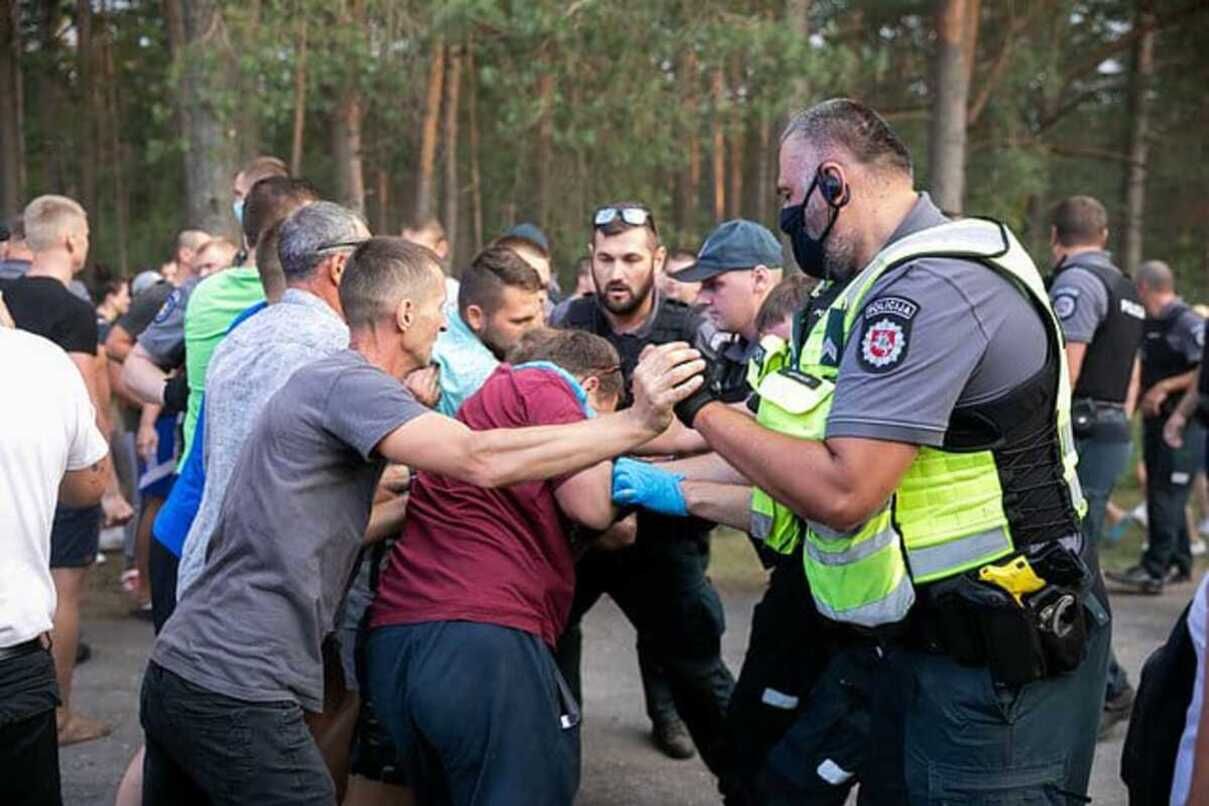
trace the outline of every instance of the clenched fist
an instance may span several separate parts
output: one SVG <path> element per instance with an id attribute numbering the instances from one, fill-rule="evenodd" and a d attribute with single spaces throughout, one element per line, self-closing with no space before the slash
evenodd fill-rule
<path id="1" fill-rule="evenodd" d="M 689 396 L 701 386 L 706 365 L 699 352 L 682 341 L 656 346 L 650 346 L 644 351 L 632 377 L 634 401 L 632 410 L 653 433 L 662 433 L 670 424 L 674 405 Z"/>

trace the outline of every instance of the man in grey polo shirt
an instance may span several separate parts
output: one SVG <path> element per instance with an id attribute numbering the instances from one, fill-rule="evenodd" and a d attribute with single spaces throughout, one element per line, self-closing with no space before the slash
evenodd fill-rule
<path id="1" fill-rule="evenodd" d="M 631 450 L 666 430 L 674 404 L 699 388 L 704 362 L 682 342 L 651 349 L 634 372 L 635 405 L 623 412 L 563 426 L 473 432 L 460 423 L 421 407 L 399 380 L 429 362 L 435 337 L 443 326 L 444 279 L 434 254 L 395 238 L 373 238 L 357 246 L 341 279 L 339 301 L 350 330 L 352 347 L 299 369 L 267 403 L 243 446 L 231 476 L 203 570 L 159 635 L 144 679 L 140 711 L 147 739 L 143 797 L 148 803 L 205 802 L 332 804 L 334 785 L 302 714 L 323 709 L 324 688 L 321 643 L 334 627 L 336 612 L 362 544 L 380 539 L 398 527 L 370 520 L 373 494 L 387 461 L 492 487 L 566 475 Z"/>

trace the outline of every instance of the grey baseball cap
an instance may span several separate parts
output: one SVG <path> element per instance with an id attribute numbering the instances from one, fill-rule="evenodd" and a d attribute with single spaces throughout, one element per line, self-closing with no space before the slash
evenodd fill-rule
<path id="1" fill-rule="evenodd" d="M 682 282 L 699 282 L 726 272 L 748 270 L 760 265 L 770 268 L 781 268 L 784 263 L 781 244 L 767 228 L 748 220 L 737 219 L 723 222 L 709 235 L 699 251 L 696 263 L 680 271 L 667 276 Z"/>

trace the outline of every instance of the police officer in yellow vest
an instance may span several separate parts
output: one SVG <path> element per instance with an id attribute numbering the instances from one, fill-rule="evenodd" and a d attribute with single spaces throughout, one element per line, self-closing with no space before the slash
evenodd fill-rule
<path id="1" fill-rule="evenodd" d="M 710 399 L 710 383 L 678 408 L 680 417 L 759 490 L 752 498 L 752 520 L 774 544 L 798 544 L 813 603 L 834 630 L 831 661 L 802 715 L 771 753 L 763 773 L 763 803 L 821 802 L 820 785 L 841 792 L 860 779 L 863 797 L 875 803 L 972 802 L 992 793 L 1062 804 L 1086 791 L 1105 682 L 1108 615 L 1099 583 L 1080 560 L 1083 499 L 1078 484 L 1069 415 L 1070 393 L 1062 337 L 1041 277 L 1013 235 L 998 223 L 976 219 L 949 221 L 914 185 L 909 151 L 883 119 L 858 102 L 838 98 L 795 116 L 783 135 L 780 153 L 781 224 L 801 268 L 823 279 L 811 307 L 798 319 L 793 343 L 770 355 L 757 375 L 760 414 L 754 420 Z"/>

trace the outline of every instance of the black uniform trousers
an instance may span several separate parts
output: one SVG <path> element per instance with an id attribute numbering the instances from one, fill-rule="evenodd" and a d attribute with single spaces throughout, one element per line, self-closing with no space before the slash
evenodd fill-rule
<path id="1" fill-rule="evenodd" d="M 790 555 L 769 554 L 774 557 L 768 586 L 762 599 L 754 608 L 748 648 L 730 703 L 726 724 L 726 742 L 720 787 L 729 806 L 754 803 L 755 782 L 771 748 L 779 741 L 805 707 L 815 685 L 831 657 L 822 620 L 813 604 L 803 565 L 801 545 Z"/>
<path id="2" fill-rule="evenodd" d="M 665 673 L 677 709 L 708 768 L 719 775 L 725 715 L 735 681 L 721 659 L 721 636 L 725 628 L 723 606 L 707 576 L 708 542 L 703 539 L 645 532 L 641 528 L 635 545 L 614 552 L 591 552 L 578 563 L 575 597 L 567 628 L 557 648 L 558 665 L 578 701 L 582 703 L 580 668 L 582 645 L 581 618 L 604 593 L 611 596 L 646 643 L 646 648 Z"/>
<path id="3" fill-rule="evenodd" d="M 1142 556 L 1142 565 L 1152 577 L 1163 579 L 1171 567 L 1186 573 L 1191 571 L 1192 562 L 1189 536 L 1185 511 L 1195 474 L 1202 468 L 1205 437 L 1204 431 L 1199 425 L 1190 424 L 1185 433 L 1183 447 L 1175 450 L 1163 440 L 1162 431 L 1166 416 L 1144 418 L 1143 424 L 1143 445 L 1145 465 L 1148 526 L 1148 547 Z"/>

